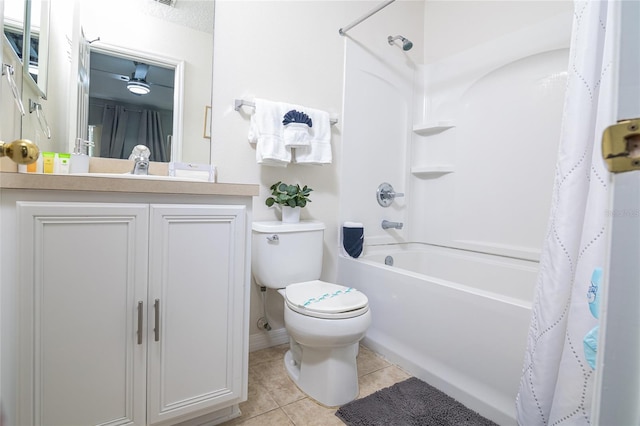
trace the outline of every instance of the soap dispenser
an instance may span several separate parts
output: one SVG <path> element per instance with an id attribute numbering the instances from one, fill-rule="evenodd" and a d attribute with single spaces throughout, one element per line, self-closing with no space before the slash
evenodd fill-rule
<path id="1" fill-rule="evenodd" d="M 88 148 L 94 145 L 94 143 L 90 141 L 85 140 L 78 138 L 75 144 L 74 151 L 71 155 L 70 166 L 69 173 L 89 173 L 89 164 L 90 158 L 88 154 Z"/>

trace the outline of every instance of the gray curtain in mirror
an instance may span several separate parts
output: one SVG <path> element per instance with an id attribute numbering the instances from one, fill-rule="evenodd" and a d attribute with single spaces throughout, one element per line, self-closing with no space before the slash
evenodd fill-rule
<path id="1" fill-rule="evenodd" d="M 113 106 L 109 105 L 104 108 L 102 125 L 100 157 L 109 158 L 128 158 L 128 155 L 124 157 L 124 146 L 126 135 L 129 116 L 129 112 L 122 106 L 117 105 Z"/>
<path id="2" fill-rule="evenodd" d="M 150 161 L 167 162 L 168 158 L 167 151 L 164 142 L 164 134 L 161 123 L 160 112 L 149 110 L 143 110 L 141 113 L 140 128 L 139 126 L 138 140 L 149 148 L 151 152 Z"/>
<path id="3" fill-rule="evenodd" d="M 100 157 L 127 159 L 133 146 L 140 144 L 147 146 L 151 152 L 150 161 L 167 162 L 169 158 L 164 140 L 164 135 L 159 112 L 151 110 L 131 110 L 119 105 L 109 105 L 104 107 L 102 127 Z M 131 114 L 140 114 L 140 118 L 131 116 Z M 134 129 L 138 126 L 137 135 Z M 129 125 L 133 129 L 128 129 Z"/>

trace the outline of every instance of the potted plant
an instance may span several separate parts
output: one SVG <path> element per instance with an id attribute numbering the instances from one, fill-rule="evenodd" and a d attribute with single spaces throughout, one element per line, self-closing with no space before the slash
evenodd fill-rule
<path id="1" fill-rule="evenodd" d="M 282 205 L 282 222 L 298 222 L 300 217 L 300 209 L 304 207 L 310 202 L 309 196 L 313 189 L 305 185 L 302 189 L 299 184 L 291 185 L 278 181 L 270 187 L 272 195 L 265 200 L 265 204 L 270 207 L 276 204 Z"/>

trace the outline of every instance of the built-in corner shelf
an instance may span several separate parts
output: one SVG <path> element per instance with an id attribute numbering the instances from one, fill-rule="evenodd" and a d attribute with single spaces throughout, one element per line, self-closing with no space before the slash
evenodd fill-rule
<path id="1" fill-rule="evenodd" d="M 422 123 L 413 126 L 413 132 L 422 135 L 431 135 L 435 134 L 440 133 L 451 128 L 455 127 L 453 120 L 445 120 L 441 121 Z"/>
<path id="2" fill-rule="evenodd" d="M 414 176 L 421 177 L 437 177 L 437 176 L 454 172 L 454 167 L 451 165 L 430 165 L 428 166 L 417 166 L 411 168 L 411 172 Z"/>

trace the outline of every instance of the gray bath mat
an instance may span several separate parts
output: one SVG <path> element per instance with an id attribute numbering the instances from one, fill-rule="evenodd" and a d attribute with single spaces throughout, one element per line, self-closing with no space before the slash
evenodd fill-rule
<path id="1" fill-rule="evenodd" d="M 344 423 L 350 426 L 386 426 L 390 425 L 399 426 L 497 426 L 495 423 L 479 415 L 452 398 L 417 378 L 413 377 L 377 392 L 364 398 L 355 400 L 340 407 L 336 414 Z"/>

